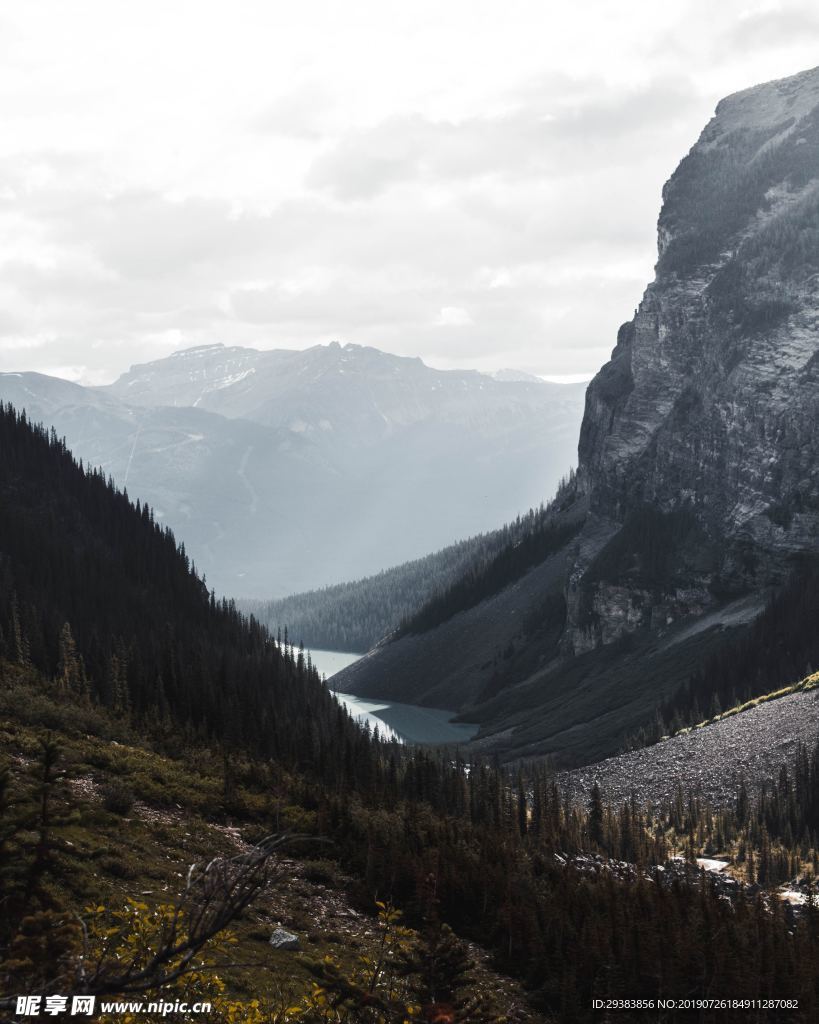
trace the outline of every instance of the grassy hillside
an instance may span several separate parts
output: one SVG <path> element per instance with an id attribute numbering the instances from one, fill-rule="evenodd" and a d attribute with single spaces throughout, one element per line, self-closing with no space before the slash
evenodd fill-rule
<path id="1" fill-rule="evenodd" d="M 30 672 L 5 662 L 0 663 L 0 767 L 0 825 L 4 844 L 0 850 L 0 879 L 6 901 L 34 863 L 43 838 L 33 817 L 17 830 L 9 825 L 26 816 L 31 798 L 42 796 L 41 774 L 44 745 L 53 745 L 59 751 L 48 797 L 50 820 L 40 878 L 37 910 L 27 918 L 25 942 L 18 936 L 7 958 L 0 947 L 0 996 L 29 989 L 33 976 L 58 965 L 42 963 L 42 942 L 57 948 L 53 925 L 62 923 L 60 957 L 129 957 L 135 933 L 155 946 L 172 907 L 184 892 L 190 865 L 245 855 L 270 829 L 314 835 L 320 830 L 315 810 L 294 795 L 294 779 L 280 778 L 276 787 L 246 758 L 233 764 L 234 785 L 226 796 L 222 757 L 210 750 L 187 751 L 175 758 L 152 749 L 124 722 L 97 708 L 59 700 Z M 320 989 L 335 978 L 367 990 L 385 938 L 400 946 L 410 960 L 424 940 L 397 916 L 390 922 L 367 886 L 343 871 L 337 844 L 295 840 L 284 848 L 271 880 L 250 907 L 196 957 L 194 974 L 160 989 L 164 1001 L 210 1001 L 215 1008 L 207 1020 L 269 1023 L 321 1018 Z M 545 1019 L 529 1009 L 519 984 L 489 968 L 487 954 L 475 946 L 463 947 L 467 967 L 461 984 L 484 1015 L 532 1022 Z M 419 1004 L 419 979 L 396 967 L 392 974 L 396 997 L 410 1006 Z M 273 949 L 268 941 L 278 926 L 298 935 L 300 950 Z M 76 918 L 88 935 L 84 944 L 80 932 L 63 926 Z M 386 983 L 379 979 L 373 998 L 385 997 Z M 127 996 L 148 1002 L 157 992 Z M 161 1014 L 139 1014 L 139 1020 L 161 1019 Z"/>
<path id="2" fill-rule="evenodd" d="M 624 859 L 647 865 L 701 836 L 698 852 L 734 851 L 738 872 L 766 872 L 776 884 L 800 863 L 788 846 L 762 846 L 749 862 L 748 811 L 717 819 L 691 799 L 657 825 L 631 802 L 618 809 L 571 808 L 546 777 L 535 774 L 529 812 L 523 818 L 498 790 L 502 823 L 484 822 L 481 843 L 465 822 L 447 825 L 456 844 L 447 850 L 441 832 L 421 803 L 409 804 L 359 821 L 370 841 L 367 860 L 384 855 L 401 873 L 402 845 L 422 851 L 419 898 L 443 911 L 465 870 L 482 874 L 484 899 L 493 900 L 505 875 L 510 894 L 521 893 L 497 925 L 484 916 L 480 933 L 511 945 L 510 965 L 528 961 L 528 992 L 491 967 L 480 947 L 459 941 L 442 925 L 433 933 L 409 900 L 389 901 L 396 879 L 380 882 L 342 833 L 330 844 L 295 843 L 281 854 L 259 896 L 192 960 L 190 973 L 144 997 L 213 1004 L 207 1019 L 226 1024 L 412 1021 L 511 1022 L 591 1021 L 591 995 L 622 994 L 641 978 L 652 994 L 660 977 L 666 998 L 691 993 L 691 978 L 710 977 L 719 991 L 752 998 L 784 991 L 810 1014 L 819 955 L 808 920 L 789 933 L 781 915 L 687 882 L 685 870 L 668 873 L 670 887 L 637 882 Z M 226 796 L 220 755 L 199 748 L 170 756 L 151 749 L 110 713 L 55 696 L 51 684 L 16 666 L 0 663 L 0 761 L 8 765 L 0 786 L 0 876 L 5 904 L 18 898 L 37 863 L 37 903 L 10 944 L 0 942 L 0 998 L 42 985 L 66 992 L 79 958 L 93 970 L 98 965 L 151 961 L 184 894 L 192 863 L 235 863 L 271 828 L 326 832 L 330 820 L 305 780 L 279 773 L 265 777 L 251 759 L 236 759 L 233 789 Z M 426 1003 L 430 968 L 455 989 L 451 1003 Z M 298 935 L 300 951 L 272 949 L 268 939 L 279 925 Z M 797 793 L 810 793 L 816 760 L 796 766 Z M 782 801 L 765 804 L 772 828 L 785 829 Z M 48 787 L 43 786 L 43 750 L 58 748 Z M 500 828 L 506 835 L 506 854 L 488 838 Z M 390 850 L 384 840 L 397 827 L 402 840 Z M 136 1020 L 161 1020 L 160 1012 L 131 1014 Z M 128 1014 L 116 1011 L 102 1020 L 128 1020 Z M 799 813 L 815 817 L 815 810 L 800 801 Z M 48 807 L 48 826 L 41 829 L 41 807 Z M 612 985 L 611 963 L 624 980 Z M 607 871 L 601 854 L 615 858 Z"/>

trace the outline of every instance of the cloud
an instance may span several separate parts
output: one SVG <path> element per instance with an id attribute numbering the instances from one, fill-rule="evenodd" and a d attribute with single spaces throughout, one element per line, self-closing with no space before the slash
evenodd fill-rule
<path id="1" fill-rule="evenodd" d="M 591 81 L 561 97 L 531 89 L 511 95 L 504 111 L 455 121 L 434 120 L 417 114 L 388 118 L 367 130 L 350 132 L 332 149 L 315 160 L 306 178 L 308 185 L 343 201 L 371 199 L 393 186 L 406 182 L 463 183 L 493 177 L 509 182 L 562 178 L 582 171 L 602 157 L 608 169 L 633 161 L 643 152 L 656 150 L 661 137 L 670 134 L 696 103 L 690 83 L 681 79 L 653 81 L 625 94 L 608 93 L 601 81 Z"/>
<path id="2" fill-rule="evenodd" d="M 622 72 L 637 43 L 625 40 L 626 56 L 612 52 L 612 61 L 565 62 L 554 71 L 530 73 L 474 66 L 457 99 L 464 54 L 456 54 L 448 80 L 437 66 L 416 74 L 435 78 L 423 103 L 414 81 L 383 79 L 384 102 L 371 77 L 356 84 L 341 61 L 327 70 L 313 59 L 238 104 L 226 89 L 224 107 L 188 110 L 177 141 L 158 134 L 156 145 L 133 150 L 126 171 L 109 156 L 107 139 L 78 139 L 76 151 L 22 143 L 0 156 L 0 342 L 12 362 L 81 368 L 87 378 L 120 371 L 132 361 L 166 354 L 176 346 L 209 342 L 299 347 L 338 337 L 449 365 L 521 365 L 540 373 L 592 372 L 610 351 L 618 324 L 629 317 L 651 275 L 661 185 L 696 137 L 714 106 L 696 62 L 653 56 Z M 733 26 L 737 40 L 762 38 L 766 15 L 756 14 Z M 769 27 L 771 40 L 816 20 L 806 11 Z M 694 46 L 679 11 L 650 33 L 673 31 Z M 114 128 L 121 135 L 135 125 L 136 104 Z M 694 0 L 685 10 L 707 13 L 707 4 Z M 30 101 L 43 117 L 43 94 Z M 383 71 L 387 58 L 367 49 Z M 198 130 L 207 142 L 189 150 Z M 238 128 L 229 137 L 225 125 L 232 117 Z"/>
<path id="3" fill-rule="evenodd" d="M 109 196 L 75 196 L 71 207 L 62 209 L 50 222 L 55 241 L 90 250 L 109 271 L 124 278 L 141 279 L 179 275 L 184 278 L 206 265 L 225 262 L 257 250 L 264 240 L 264 217 L 235 215 L 229 202 L 221 199 L 193 198 L 175 200 L 149 190 L 129 190 Z"/>
<path id="4" fill-rule="evenodd" d="M 750 49 L 756 50 L 795 45 L 801 46 L 813 39 L 819 42 L 819 14 L 802 6 L 789 6 L 748 13 L 722 34 L 721 45 L 736 52 L 746 52 Z"/>
<path id="5" fill-rule="evenodd" d="M 0 309 L 0 337 L 8 338 L 16 335 L 20 335 L 23 329 L 23 322 L 17 317 L 5 310 Z"/>
<path id="6" fill-rule="evenodd" d="M 468 311 L 462 307 L 454 306 L 447 306 L 442 307 L 435 321 L 436 326 L 453 327 L 462 327 L 474 325 L 474 321 Z"/>
<path id="7" fill-rule="evenodd" d="M 353 13 L 323 0 L 281 9 L 253 0 L 253 17 L 235 18 L 228 4 L 205 5 L 192 28 L 185 11 L 168 12 L 159 35 L 152 12 L 137 4 L 125 20 L 99 0 L 72 7 L 45 0 L 46 18 L 25 3 L 2 15 L 0 89 L 7 111 L 0 146 L 0 354 L 14 368 L 74 367 L 93 380 L 182 345 L 214 342 L 301 347 L 337 337 L 423 357 L 440 365 L 520 366 L 546 374 L 592 371 L 611 349 L 617 325 L 629 316 L 652 272 L 661 186 L 696 138 L 720 97 L 761 80 L 794 72 L 816 52 L 818 14 L 808 0 L 686 0 L 678 5 L 588 3 L 553 7 L 528 0 L 510 6 L 418 3 L 399 9 L 370 0 Z"/>
<path id="8" fill-rule="evenodd" d="M 334 107 L 332 99 L 325 87 L 315 82 L 309 82 L 290 92 L 276 97 L 259 113 L 250 122 L 250 129 L 264 134 L 277 135 L 289 138 L 312 141 L 320 139 L 326 133 L 328 116 Z"/>
<path id="9" fill-rule="evenodd" d="M 315 330 L 333 335 L 337 330 L 352 338 L 372 329 L 383 330 L 391 325 L 411 323 L 419 314 L 419 303 L 416 297 L 394 286 L 376 280 L 366 273 L 347 273 L 311 286 L 296 289 L 280 284 L 264 286 L 239 286 L 230 292 L 230 309 L 236 320 L 249 324 L 282 329 Z"/>
<path id="10" fill-rule="evenodd" d="M 321 189 L 261 210 L 210 197 L 175 198 L 147 188 L 103 192 L 87 185 L 80 161 L 42 154 L 5 176 L 13 196 L 0 204 L 0 292 L 11 328 L 32 338 L 40 366 L 82 366 L 85 379 L 98 379 L 102 368 L 167 354 L 176 347 L 215 341 L 262 345 L 300 346 L 338 337 L 440 361 L 509 360 L 510 349 L 529 365 L 554 372 L 576 372 L 578 355 L 593 340 L 603 354 L 610 346 L 613 330 L 638 295 L 644 272 L 610 281 L 611 304 L 583 301 L 591 280 L 628 256 L 640 266 L 650 265 L 654 197 L 644 203 L 645 218 L 626 202 L 612 204 L 612 195 L 632 185 L 630 168 L 606 174 L 607 189 L 599 188 L 600 169 L 592 165 L 556 187 L 553 181 L 534 178 L 522 188 L 501 178 L 466 189 L 452 188 L 444 177 L 431 190 L 428 182 L 403 182 L 396 200 L 388 191 L 366 202 L 341 202 Z M 594 370 L 595 352 L 579 368 Z M 618 311 L 605 323 L 611 305 Z"/>

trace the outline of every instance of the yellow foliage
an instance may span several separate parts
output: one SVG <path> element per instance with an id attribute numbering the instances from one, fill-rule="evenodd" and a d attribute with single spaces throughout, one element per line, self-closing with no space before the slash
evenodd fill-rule
<path id="1" fill-rule="evenodd" d="M 414 933 L 400 924 L 401 913 L 390 904 L 378 903 L 378 945 L 372 954 L 360 956 L 358 966 L 346 968 L 334 957 L 326 954 L 320 963 L 310 966 L 318 978 L 303 992 L 279 990 L 279 997 L 244 1001 L 224 998 L 225 985 L 217 970 L 229 963 L 229 954 L 237 939 L 226 932 L 210 942 L 206 954 L 194 959 L 182 975 L 163 986 L 161 992 L 144 998 L 192 1003 L 210 1002 L 213 1008 L 206 1018 L 209 1024 L 326 1024 L 410 1024 L 421 1012 L 421 1007 L 413 1001 L 410 980 L 399 970 L 400 956 L 409 952 Z M 179 929 L 178 908 L 172 904 L 149 904 L 129 897 L 120 906 L 109 908 L 99 905 L 86 907 L 87 946 L 84 957 L 89 965 L 111 962 L 119 972 L 132 966 L 136 971 L 150 961 L 175 925 Z M 132 1020 L 146 1023 L 162 1017 L 142 1012 Z M 130 1016 L 118 1015 L 116 1024 L 130 1024 Z M 178 963 L 168 963 L 167 970 L 170 974 Z"/>

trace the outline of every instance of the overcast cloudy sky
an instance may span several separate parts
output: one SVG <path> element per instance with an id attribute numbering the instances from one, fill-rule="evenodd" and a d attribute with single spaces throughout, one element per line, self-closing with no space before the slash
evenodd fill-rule
<path id="1" fill-rule="evenodd" d="M 204 342 L 298 348 L 337 339 L 422 357 L 435 366 L 515 367 L 546 375 L 590 374 L 608 357 L 618 325 L 630 316 L 652 272 L 661 186 L 726 93 L 813 66 L 819 61 L 819 15 L 813 2 L 602 0 L 446 0 L 196 1 L 0 0 L 0 369 L 34 369 L 92 383 L 109 381 L 131 364 Z"/>

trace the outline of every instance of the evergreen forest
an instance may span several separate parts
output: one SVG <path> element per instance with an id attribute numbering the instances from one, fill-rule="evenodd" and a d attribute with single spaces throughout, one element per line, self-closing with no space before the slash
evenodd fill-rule
<path id="1" fill-rule="evenodd" d="M 806 751 L 759 795 L 739 793 L 736 808 L 715 810 L 682 791 L 669 807 L 608 806 L 596 788 L 587 804 L 569 798 L 542 762 L 510 769 L 451 751 L 422 750 L 390 743 L 357 727 L 321 684 L 308 658 L 209 592 L 173 535 L 101 474 L 76 463 L 60 440 L 6 406 L 0 413 L 0 535 L 2 539 L 0 735 L 5 763 L 0 776 L 0 881 L 4 911 L 0 928 L 0 976 L 4 993 L 64 991 L 104 994 L 215 985 L 198 960 L 234 929 L 244 943 L 251 896 L 285 904 L 291 875 L 345 890 L 381 944 L 352 963 L 339 951 L 254 968 L 252 984 L 270 994 L 286 984 L 289 1006 L 242 997 L 247 964 L 220 962 L 217 1010 L 225 1020 L 272 1021 L 505 1020 L 477 949 L 525 994 L 517 1019 L 565 1022 L 595 1020 L 592 998 L 762 998 L 799 1000 L 774 1019 L 806 1020 L 819 1009 L 819 914 L 812 899 L 797 920 L 763 887 L 817 862 L 817 751 Z M 221 862 L 213 855 L 185 882 L 154 861 L 158 847 L 177 841 L 162 820 L 184 821 L 190 853 L 205 822 L 247 837 L 255 854 Z M 731 900 L 693 862 L 698 854 L 726 853 L 752 886 Z M 490 571 L 512 573 L 555 542 L 548 530 L 528 529 L 508 570 L 489 560 Z M 153 884 L 134 892 L 145 866 L 121 840 L 140 810 Z M 302 836 L 285 859 L 275 846 L 253 845 L 272 832 L 284 840 Z M 132 958 L 134 965 L 119 973 L 105 951 L 120 942 Z M 746 1020 L 742 1010 L 703 1010 L 699 1020 Z M 89 972 L 87 956 L 97 942 L 97 968 Z M 102 888 L 112 894 L 109 908 L 94 894 Z M 101 779 L 100 803 L 88 795 Z"/>

